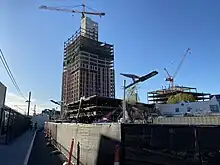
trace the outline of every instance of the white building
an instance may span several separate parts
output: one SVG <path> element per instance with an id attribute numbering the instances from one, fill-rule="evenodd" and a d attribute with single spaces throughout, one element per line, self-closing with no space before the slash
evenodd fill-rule
<path id="1" fill-rule="evenodd" d="M 216 98 L 215 96 L 208 101 L 190 102 L 180 102 L 176 104 L 156 104 L 156 108 L 160 111 L 162 115 L 177 116 L 182 116 L 185 114 L 192 114 L 197 116 L 198 115 L 220 115 L 220 106 L 219 102 Z"/>
<path id="2" fill-rule="evenodd" d="M 32 116 L 31 120 L 33 124 L 33 127 L 35 123 L 37 123 L 37 127 L 38 129 L 42 129 L 44 127 L 44 123 L 49 121 L 49 115 L 45 114 L 39 114 Z"/>
<path id="3" fill-rule="evenodd" d="M 92 18 L 86 17 L 85 17 L 81 19 L 81 35 L 94 40 L 98 40 L 98 23 L 95 22 L 90 19 Z"/>

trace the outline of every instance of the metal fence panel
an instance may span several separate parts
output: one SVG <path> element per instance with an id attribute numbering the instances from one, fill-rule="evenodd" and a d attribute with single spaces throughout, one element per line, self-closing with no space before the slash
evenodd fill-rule
<path id="1" fill-rule="evenodd" d="M 164 164 L 168 165 L 179 164 L 187 165 L 192 164 L 199 164 L 202 162 L 208 162 L 209 165 L 218 163 L 219 165 L 220 161 L 215 158 L 219 158 L 220 143 L 218 143 L 220 138 L 220 126 L 210 127 L 211 126 L 189 125 L 176 125 L 140 124 L 124 124 L 121 126 L 122 136 L 121 140 L 122 146 L 122 158 L 123 164 L 135 165 L 136 164 Z"/>

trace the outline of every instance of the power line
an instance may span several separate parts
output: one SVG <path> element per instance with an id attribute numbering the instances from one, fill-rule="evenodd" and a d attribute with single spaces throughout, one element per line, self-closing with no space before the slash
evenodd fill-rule
<path id="1" fill-rule="evenodd" d="M 23 109 L 16 105 L 13 106 L 17 108 L 19 108 L 17 109 L 24 111 L 22 112 L 26 113 L 26 110 Z"/>
<path id="2" fill-rule="evenodd" d="M 0 54 L 1 52 L 0 57 L 0 58 L 7 73 L 13 84 L 18 92 L 25 100 L 26 101 L 27 100 L 21 91 L 17 83 L 16 82 L 16 81 L 8 65 L 3 53 L 1 49 L 0 50 Z"/>

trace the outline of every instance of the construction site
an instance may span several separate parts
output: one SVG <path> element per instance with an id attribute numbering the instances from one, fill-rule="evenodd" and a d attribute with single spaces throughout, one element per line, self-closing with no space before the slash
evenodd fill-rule
<path id="1" fill-rule="evenodd" d="M 210 99 L 210 95 L 212 94 L 204 93 L 199 93 L 196 88 L 180 86 L 175 86 L 172 88 L 162 89 L 154 91 L 148 92 L 147 95 L 148 100 L 146 100 L 150 103 L 153 103 L 166 104 L 169 97 L 177 94 L 180 93 L 188 94 L 193 95 L 196 101 L 205 101 Z"/>
<path id="2" fill-rule="evenodd" d="M 204 117 L 205 119 L 198 120 L 198 118 L 164 118 L 160 120 L 161 113 L 155 106 L 155 104 L 166 104 L 170 97 L 180 93 L 188 94 L 194 97 L 194 102 L 206 101 L 210 99 L 210 94 L 202 93 L 198 93 L 196 88 L 180 86 L 176 85 L 174 81 L 187 55 L 191 53 L 189 47 L 182 57 L 172 77 L 165 67 L 164 70 L 167 76 L 165 80 L 169 82 L 169 87 L 147 93 L 148 97 L 148 103 L 141 103 L 138 99 L 138 93 L 137 86 L 147 80 L 157 75 L 158 71 L 153 71 L 143 76 L 122 73 L 121 75 L 126 77 L 132 79 L 132 83 L 127 85 L 125 80 L 123 90 L 124 94 L 123 99 L 119 99 L 115 98 L 115 82 L 114 59 L 114 45 L 99 41 L 98 34 L 98 24 L 85 15 L 105 16 L 105 13 L 93 12 L 85 11 L 86 7 L 83 3 L 82 11 L 70 10 L 52 7 L 42 6 L 39 8 L 44 9 L 68 12 L 81 14 L 81 25 L 78 31 L 64 43 L 64 57 L 62 83 L 61 112 L 61 120 L 52 122 L 45 123 L 45 131 L 46 135 L 59 150 L 74 163 L 91 165 L 100 164 L 113 164 L 139 165 L 143 164 L 174 165 L 180 165 L 219 164 L 219 145 L 211 145 L 211 142 L 215 141 L 220 138 L 219 117 Z M 181 124 L 177 122 L 183 120 Z M 71 147 L 69 146 L 73 138 Z M 178 113 L 179 109 L 175 108 Z M 115 158 L 117 153 L 117 161 Z M 190 120 L 191 125 L 188 124 Z"/>

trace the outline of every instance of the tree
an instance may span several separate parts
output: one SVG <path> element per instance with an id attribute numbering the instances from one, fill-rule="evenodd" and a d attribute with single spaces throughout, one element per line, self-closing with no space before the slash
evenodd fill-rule
<path id="1" fill-rule="evenodd" d="M 126 94 L 126 101 L 130 104 L 135 104 L 140 101 L 140 100 L 138 96 L 137 89 L 138 91 L 138 85 L 137 84 L 135 85 L 134 86 L 127 89 Z"/>
<path id="2" fill-rule="evenodd" d="M 195 98 L 192 94 L 180 93 L 179 94 L 173 95 L 168 98 L 167 103 L 168 104 L 175 104 L 182 101 L 189 102 L 194 102 L 197 100 Z"/>

